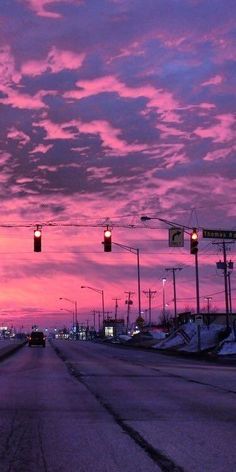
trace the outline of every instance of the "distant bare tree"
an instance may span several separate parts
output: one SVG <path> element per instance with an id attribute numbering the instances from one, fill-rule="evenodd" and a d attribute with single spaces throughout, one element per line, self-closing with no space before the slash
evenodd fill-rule
<path id="1" fill-rule="evenodd" d="M 183 312 L 195 313 L 195 309 L 194 308 L 189 306 L 190 305 L 186 305 L 184 308 Z"/>

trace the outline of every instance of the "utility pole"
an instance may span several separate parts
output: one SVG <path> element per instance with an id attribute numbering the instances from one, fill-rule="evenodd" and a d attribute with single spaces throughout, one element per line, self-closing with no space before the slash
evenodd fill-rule
<path id="1" fill-rule="evenodd" d="M 174 300 L 174 315 L 175 327 L 177 327 L 177 308 L 176 291 L 176 282 L 175 273 L 176 271 L 180 271 L 183 269 L 180 267 L 174 267 L 170 268 L 166 268 L 165 270 L 167 271 L 171 271 L 172 273 L 173 278 L 173 282 Z"/>
<path id="2" fill-rule="evenodd" d="M 100 311 L 96 311 L 96 312 L 98 315 L 98 329 L 100 332 L 101 324 L 101 312 Z"/>
<path id="3" fill-rule="evenodd" d="M 127 330 L 128 332 L 130 321 L 130 307 L 133 303 L 132 299 L 131 301 L 131 296 L 136 292 L 128 291 L 123 292 L 126 293 L 128 295 L 128 299 L 124 302 L 127 304 Z"/>
<path id="4" fill-rule="evenodd" d="M 157 292 L 156 291 L 152 291 L 150 288 L 148 291 L 143 291 L 144 294 L 148 297 L 149 305 L 148 312 L 149 310 L 149 321 L 148 323 L 150 327 L 151 325 L 151 304 L 152 298 L 154 298 Z"/>
<path id="5" fill-rule="evenodd" d="M 166 278 L 164 277 L 162 277 L 162 302 L 163 318 L 163 319 L 165 323 L 166 311 L 166 303 L 165 290 Z"/>
<path id="6" fill-rule="evenodd" d="M 114 299 L 116 303 L 115 304 L 115 320 L 117 320 L 118 305 L 118 300 L 120 300 L 120 298 L 113 298 L 113 301 Z"/>
<path id="7" fill-rule="evenodd" d="M 231 288 L 231 273 L 229 270 L 227 273 L 228 278 L 228 282 L 229 296 L 229 311 L 231 315 L 232 313 L 232 303 Z"/>
<path id="8" fill-rule="evenodd" d="M 94 310 L 92 311 L 93 317 L 93 323 L 94 329 L 96 332 L 96 310 Z"/>
<path id="9" fill-rule="evenodd" d="M 109 320 L 109 314 L 113 313 L 111 312 L 113 311 L 106 311 L 105 314 L 106 314 L 106 318 L 105 319 Z"/>
<path id="10" fill-rule="evenodd" d="M 220 260 L 217 264 L 217 268 L 222 269 L 223 269 L 224 277 L 225 297 L 226 317 L 226 324 L 228 329 L 229 327 L 229 306 L 228 279 L 228 267 L 230 263 L 227 262 L 227 250 L 226 245 L 230 244 L 234 244 L 234 242 L 227 242 L 227 243 L 223 240 L 222 242 L 213 242 L 212 244 L 220 246 L 222 246 L 223 256 L 223 264 Z M 230 293 L 231 291 L 231 286 L 230 288 Z"/>

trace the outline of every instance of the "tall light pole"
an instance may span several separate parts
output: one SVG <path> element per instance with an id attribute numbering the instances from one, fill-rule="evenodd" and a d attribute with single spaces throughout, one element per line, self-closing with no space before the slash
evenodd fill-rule
<path id="1" fill-rule="evenodd" d="M 176 292 L 176 282 L 175 273 L 176 271 L 180 271 L 183 269 L 179 267 L 171 267 L 173 268 L 168 268 L 164 269 L 168 272 L 169 271 L 173 272 L 172 273 L 173 277 L 173 281 L 174 299 L 174 315 L 175 327 L 177 327 L 177 309 Z"/>
<path id="2" fill-rule="evenodd" d="M 137 255 L 137 273 L 138 291 L 138 313 L 139 319 L 141 316 L 141 293 L 140 274 L 140 250 L 137 248 L 135 248 L 125 245 L 115 242 L 112 243 L 120 247 L 125 250 Z"/>
<path id="3" fill-rule="evenodd" d="M 164 320 L 163 320 L 165 323 L 165 313 L 166 315 L 165 310 L 166 305 L 165 294 L 165 284 L 167 279 L 164 276 L 162 279 L 162 287 L 163 291 L 162 289 L 163 297 L 163 316 Z"/>
<path id="4" fill-rule="evenodd" d="M 82 284 L 81 288 L 84 289 L 84 288 L 92 290 L 100 294 L 101 294 L 102 304 L 102 311 L 103 323 L 104 321 L 105 314 L 104 299 L 104 291 L 102 289 L 98 289 L 93 287 L 87 286 L 83 286 Z"/>
<path id="5" fill-rule="evenodd" d="M 231 286 L 231 273 L 229 270 L 227 273 L 228 280 L 228 284 L 229 298 L 229 311 L 231 315 L 232 313 L 232 301 Z"/>
<path id="6" fill-rule="evenodd" d="M 78 301 L 74 300 L 64 297 L 60 297 L 59 300 L 64 300 L 68 301 L 74 305 L 74 312 L 75 320 L 76 328 L 78 323 L 77 314 L 77 302 Z"/>

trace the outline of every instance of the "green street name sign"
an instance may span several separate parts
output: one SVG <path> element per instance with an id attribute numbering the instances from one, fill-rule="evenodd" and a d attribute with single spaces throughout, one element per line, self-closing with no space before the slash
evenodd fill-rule
<path id="1" fill-rule="evenodd" d="M 236 231 L 232 230 L 217 230 L 207 229 L 203 229 L 202 232 L 202 236 L 203 238 L 220 239 L 236 239 Z"/>

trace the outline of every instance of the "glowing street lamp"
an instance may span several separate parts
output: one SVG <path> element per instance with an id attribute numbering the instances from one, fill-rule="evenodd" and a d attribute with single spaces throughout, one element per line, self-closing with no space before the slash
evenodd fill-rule
<path id="1" fill-rule="evenodd" d="M 77 302 L 76 300 L 68 299 L 70 298 L 60 297 L 59 300 L 64 300 L 68 301 L 74 305 L 74 311 L 75 319 L 76 327 L 78 322 L 77 317 Z"/>
<path id="2" fill-rule="evenodd" d="M 163 295 L 163 316 L 165 319 L 165 310 L 166 306 L 165 295 L 165 289 L 166 279 L 167 281 L 166 277 L 163 277 L 162 279 Z"/>
<path id="3" fill-rule="evenodd" d="M 101 294 L 102 302 L 102 309 L 103 323 L 104 321 L 105 316 L 104 299 L 104 291 L 102 289 L 98 289 L 93 287 L 87 286 L 83 286 L 82 284 L 81 288 L 84 289 L 84 288 L 92 290 L 100 294 Z"/>

